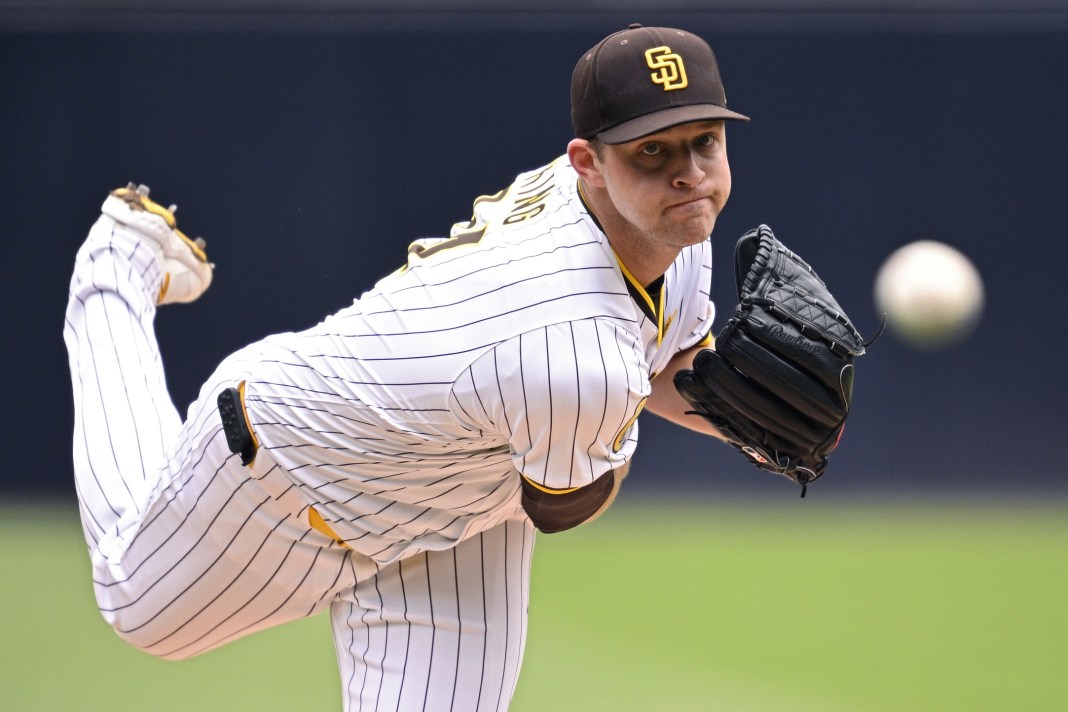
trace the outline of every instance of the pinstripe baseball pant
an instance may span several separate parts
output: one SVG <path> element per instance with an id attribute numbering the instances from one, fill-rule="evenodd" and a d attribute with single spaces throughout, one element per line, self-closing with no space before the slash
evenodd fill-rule
<path id="1" fill-rule="evenodd" d="M 74 470 L 82 524 L 91 559 L 95 594 L 102 614 L 125 641 L 156 656 L 174 660 L 193 656 L 255 631 L 330 609 L 346 710 L 506 710 L 515 687 L 525 641 L 533 528 L 521 515 L 462 542 L 453 549 L 419 554 L 381 568 L 368 558 L 342 547 L 308 524 L 306 505 L 287 473 L 263 451 L 248 468 L 227 448 L 214 396 L 242 379 L 244 350 L 226 361 L 206 384 L 183 422 L 170 398 L 153 326 L 160 275 L 152 247 L 109 218 L 101 217 L 77 255 L 64 331 L 69 355 L 75 401 Z"/>

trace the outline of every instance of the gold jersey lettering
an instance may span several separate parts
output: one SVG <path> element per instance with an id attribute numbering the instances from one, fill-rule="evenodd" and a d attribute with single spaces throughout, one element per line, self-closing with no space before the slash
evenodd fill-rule
<path id="1" fill-rule="evenodd" d="M 503 221 L 504 225 L 511 225 L 531 218 L 541 213 L 545 207 L 544 201 L 554 188 L 552 171 L 544 170 L 528 177 L 516 192 L 511 209 Z"/>

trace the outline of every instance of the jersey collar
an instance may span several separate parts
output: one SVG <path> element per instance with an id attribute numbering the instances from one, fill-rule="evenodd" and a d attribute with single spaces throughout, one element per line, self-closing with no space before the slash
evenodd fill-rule
<path id="1" fill-rule="evenodd" d="M 664 310 L 665 298 L 664 279 L 663 274 L 648 285 L 643 285 L 638 282 L 618 257 L 613 249 L 613 254 L 624 278 L 628 291 L 641 311 L 657 326 L 657 347 L 661 344 L 666 330 L 664 320 Z M 603 228 L 589 204 L 581 180 L 576 180 L 578 196 L 587 213 L 601 232 L 607 236 Z"/>

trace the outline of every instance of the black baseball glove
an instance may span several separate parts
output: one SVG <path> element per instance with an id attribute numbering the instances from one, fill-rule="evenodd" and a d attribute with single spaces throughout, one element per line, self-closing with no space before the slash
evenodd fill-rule
<path id="1" fill-rule="evenodd" d="M 763 225 L 741 237 L 736 247 L 736 274 L 740 304 L 715 341 L 715 349 L 700 350 L 691 368 L 679 371 L 674 378 L 675 386 L 692 407 L 760 468 L 786 477 L 804 486 L 824 474 L 829 453 L 836 448 L 849 411 L 853 388 L 855 358 L 866 351 L 861 336 L 811 267 L 777 240 L 769 227 Z"/>

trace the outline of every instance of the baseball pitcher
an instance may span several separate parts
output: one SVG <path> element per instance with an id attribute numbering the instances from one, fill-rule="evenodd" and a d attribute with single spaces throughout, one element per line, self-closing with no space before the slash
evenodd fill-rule
<path id="1" fill-rule="evenodd" d="M 596 519 L 616 497 L 638 442 L 638 417 L 645 410 L 725 440 L 762 467 L 806 485 L 822 474 L 848 411 L 860 338 L 816 274 L 763 226 L 739 242 L 740 303 L 713 349 L 710 234 L 732 188 L 726 145 L 727 125 L 747 118 L 729 109 L 713 53 L 702 39 L 681 30 L 634 26 L 603 39 L 580 58 L 572 79 L 574 137 L 561 157 L 519 175 L 508 188 L 475 201 L 471 216 L 442 238 L 414 242 L 395 270 L 346 307 L 305 332 L 273 334 L 232 354 L 219 365 L 183 418 L 172 404 L 153 327 L 159 306 L 197 300 L 213 282 L 205 243 L 188 238 L 145 185 L 112 190 L 76 259 L 65 326 L 75 401 L 74 471 L 97 602 L 104 617 L 125 641 L 163 659 L 187 658 L 267 627 L 329 611 L 347 710 L 504 710 L 512 697 L 523 653 L 535 532 L 559 532 Z"/>

